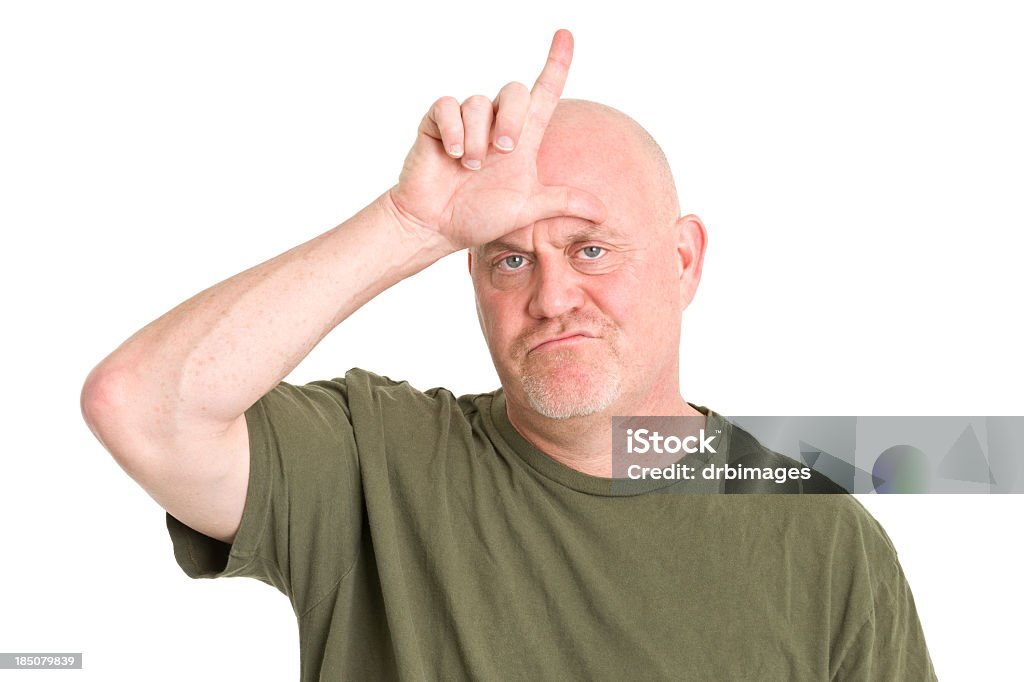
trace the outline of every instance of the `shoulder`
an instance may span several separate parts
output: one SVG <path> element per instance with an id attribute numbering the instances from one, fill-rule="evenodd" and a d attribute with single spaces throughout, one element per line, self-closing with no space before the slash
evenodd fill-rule
<path id="1" fill-rule="evenodd" d="M 789 523 L 806 535 L 815 538 L 822 550 L 828 552 L 839 552 L 847 555 L 860 554 L 869 559 L 887 563 L 896 561 L 896 550 L 885 530 L 855 496 L 845 493 L 828 495 L 790 495 L 770 496 L 772 504 L 765 509 L 769 515 L 777 513 L 779 523 Z"/>
<path id="2" fill-rule="evenodd" d="M 359 368 L 351 368 L 344 376 L 296 384 L 282 381 L 247 411 L 248 420 L 255 422 L 265 421 L 274 423 L 274 430 L 289 429 L 299 432 L 315 431 L 317 425 L 333 428 L 351 427 L 355 432 L 366 431 L 392 433 L 402 436 L 415 435 L 417 429 L 442 427 L 476 421 L 480 412 L 489 405 L 494 393 L 484 393 L 457 397 L 448 389 L 441 387 L 420 390 L 404 380 L 398 380 Z"/>
<path id="3" fill-rule="evenodd" d="M 442 425 L 452 426 L 458 424 L 467 426 L 477 421 L 481 412 L 485 410 L 494 396 L 494 392 L 456 396 L 446 387 L 433 387 L 422 391 L 405 380 L 399 380 L 359 368 L 352 368 L 341 378 L 315 384 L 330 386 L 332 390 L 344 393 L 347 407 L 354 426 L 371 424 L 388 431 L 408 436 L 423 428 L 435 429 Z"/>
<path id="4" fill-rule="evenodd" d="M 835 602 L 861 611 L 853 620 L 863 621 L 878 596 L 900 581 L 900 568 L 896 549 L 882 526 L 853 495 L 845 494 L 823 495 L 753 495 L 720 495 L 722 510 L 736 514 L 730 525 L 745 525 L 744 536 L 755 533 L 762 548 L 761 556 L 773 566 L 762 565 L 760 569 L 776 577 L 827 590 Z"/>
<path id="5" fill-rule="evenodd" d="M 474 411 L 480 403 L 490 400 L 494 393 L 471 394 L 457 397 L 446 387 L 434 387 L 422 390 L 413 386 L 406 380 L 397 380 L 390 377 L 359 368 L 351 368 L 342 378 L 318 382 L 312 384 L 336 385 L 340 391 L 344 391 L 350 400 L 367 401 L 383 408 L 392 408 L 398 406 L 422 407 L 432 409 L 442 405 L 454 406 L 461 411 Z"/>

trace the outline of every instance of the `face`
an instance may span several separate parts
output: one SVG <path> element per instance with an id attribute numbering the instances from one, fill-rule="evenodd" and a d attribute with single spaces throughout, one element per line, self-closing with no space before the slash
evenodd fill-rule
<path id="1" fill-rule="evenodd" d="M 540 414 L 553 420 L 584 416 L 605 410 L 621 398 L 624 387 L 638 370 L 647 324 L 638 306 L 644 305 L 642 298 L 649 281 L 646 270 L 648 249 L 638 247 L 634 240 L 607 224 L 599 227 L 574 219 L 552 219 L 527 227 L 481 249 L 474 271 L 479 316 L 494 362 L 509 399 L 523 401 Z"/>
<path id="2" fill-rule="evenodd" d="M 611 410 L 615 414 L 641 414 L 644 406 L 673 393 L 678 400 L 678 364 L 679 328 L 687 291 L 684 283 L 688 259 L 680 240 L 681 220 L 656 209 L 661 202 L 651 195 L 653 184 L 643 171 L 643 154 L 623 154 L 621 145 L 601 146 L 616 152 L 605 159 L 588 143 L 594 132 L 553 137 L 549 131 L 537 166 L 545 185 L 573 184 L 600 196 L 608 209 L 608 219 L 598 226 L 578 218 L 562 217 L 536 222 L 474 251 L 471 268 L 481 326 L 511 408 L 527 408 L 549 419 L 570 419 Z"/>

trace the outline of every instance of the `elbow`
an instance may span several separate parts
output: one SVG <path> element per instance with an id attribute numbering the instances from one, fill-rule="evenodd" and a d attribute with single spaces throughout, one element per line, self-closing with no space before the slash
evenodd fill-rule
<path id="1" fill-rule="evenodd" d="M 89 429 L 106 450 L 120 460 L 119 453 L 124 450 L 125 435 L 129 433 L 129 424 L 133 423 L 131 392 L 128 386 L 128 372 L 123 369 L 109 367 L 104 362 L 91 371 L 84 383 L 80 397 L 80 406 L 82 415 Z"/>

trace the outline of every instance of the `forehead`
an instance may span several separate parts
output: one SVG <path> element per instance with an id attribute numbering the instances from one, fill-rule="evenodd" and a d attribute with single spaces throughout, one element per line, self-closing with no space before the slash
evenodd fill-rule
<path id="1" fill-rule="evenodd" d="M 538 181 L 545 186 L 572 186 L 588 191 L 603 201 L 608 211 L 608 220 L 613 221 L 618 219 L 627 224 L 649 212 L 660 202 L 660 194 L 666 190 L 650 154 L 634 129 L 614 119 L 602 116 L 595 117 L 572 114 L 554 120 L 546 133 L 537 158 Z"/>
<path id="2" fill-rule="evenodd" d="M 533 251 L 541 244 L 557 248 L 562 248 L 579 242 L 594 241 L 622 244 L 632 241 L 630 234 L 613 223 L 607 221 L 601 224 L 596 224 L 579 218 L 563 217 L 539 221 L 532 225 L 521 228 L 481 247 L 481 252 L 485 255 L 503 250 L 511 249 L 523 251 Z"/>

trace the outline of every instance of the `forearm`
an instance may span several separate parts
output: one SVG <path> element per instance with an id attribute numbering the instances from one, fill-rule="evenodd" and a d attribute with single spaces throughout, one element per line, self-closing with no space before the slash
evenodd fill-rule
<path id="1" fill-rule="evenodd" d="M 386 193 L 345 223 L 307 242 L 197 294 L 137 332 L 110 355 L 91 373 L 83 395 L 83 407 L 90 392 L 117 398 L 98 402 L 117 403 L 119 425 L 129 420 L 133 428 L 145 428 L 145 438 L 216 435 L 291 372 L 325 335 L 353 312 L 388 287 L 433 263 L 447 252 L 441 243 L 404 227 Z"/>

